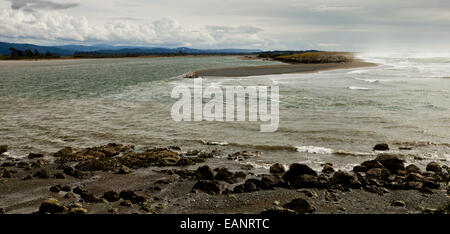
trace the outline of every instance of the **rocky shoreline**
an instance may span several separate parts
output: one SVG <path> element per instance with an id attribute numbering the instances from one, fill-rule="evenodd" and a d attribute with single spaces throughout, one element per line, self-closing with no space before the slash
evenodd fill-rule
<path id="1" fill-rule="evenodd" d="M 332 213 L 448 213 L 450 208 L 449 187 L 450 178 L 448 165 L 442 165 L 436 162 L 429 163 L 424 171 L 414 165 L 405 165 L 404 161 L 389 153 L 389 146 L 385 144 L 376 145 L 373 149 L 381 152 L 376 158 L 366 161 L 354 167 L 350 172 L 334 169 L 332 164 L 324 164 L 322 171 L 316 171 L 304 164 L 293 163 L 288 168 L 278 163 L 273 164 L 265 174 L 256 174 L 251 170 L 231 170 L 225 167 L 211 168 L 208 164 L 208 160 L 222 153 L 218 149 L 206 150 L 202 149 L 186 150 L 178 146 L 138 149 L 134 146 L 111 143 L 106 145 L 81 149 L 66 147 L 51 155 L 31 153 L 25 158 L 16 158 L 8 156 L 8 146 L 0 146 L 0 213 L 57 213 L 70 214 L 101 213 L 250 213 L 277 214 Z M 231 160 L 245 160 L 249 157 L 258 157 L 259 152 L 240 151 L 229 154 L 227 158 Z"/>

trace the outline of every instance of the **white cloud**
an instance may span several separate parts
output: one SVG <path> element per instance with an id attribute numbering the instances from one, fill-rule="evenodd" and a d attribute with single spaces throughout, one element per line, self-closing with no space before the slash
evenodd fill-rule
<path id="1" fill-rule="evenodd" d="M 88 20 L 84 17 L 77 17 L 56 11 L 43 11 L 33 12 L 17 11 L 8 9 L 0 12 L 0 35 L 7 38 L 24 39 L 47 40 L 53 43 L 61 42 L 96 43 L 127 44 L 157 46 L 169 46 L 174 47 L 178 46 L 207 47 L 259 47 L 273 41 L 264 39 L 257 35 L 262 29 L 251 26 L 239 26 L 235 27 L 215 26 L 209 26 L 198 29 L 194 29 L 181 25 L 178 21 L 173 18 L 166 17 L 150 22 L 138 22 L 131 20 L 115 20 L 99 25 L 90 24 Z"/>

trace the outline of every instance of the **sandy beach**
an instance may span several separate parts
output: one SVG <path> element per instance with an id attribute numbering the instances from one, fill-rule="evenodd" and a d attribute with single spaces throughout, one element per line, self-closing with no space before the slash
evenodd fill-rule
<path id="1" fill-rule="evenodd" d="M 272 75 L 276 74 L 297 73 L 309 73 L 323 71 L 327 70 L 344 69 L 349 69 L 354 68 L 376 66 L 376 64 L 363 61 L 359 59 L 354 59 L 353 61 L 346 63 L 331 63 L 309 64 L 291 64 L 273 65 L 259 66 L 243 67 L 229 68 L 213 69 L 197 71 L 198 76 L 205 77 L 211 76 L 218 77 L 242 77 L 251 76 Z"/>

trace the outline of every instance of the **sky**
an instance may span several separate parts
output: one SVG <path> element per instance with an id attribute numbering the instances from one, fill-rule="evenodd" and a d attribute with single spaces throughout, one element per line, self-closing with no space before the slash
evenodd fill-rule
<path id="1" fill-rule="evenodd" d="M 211 48 L 241 48 L 271 50 L 291 50 L 310 49 L 353 51 L 383 50 L 408 51 L 425 50 L 450 51 L 450 0 L 364 0 L 305 0 L 301 1 L 287 0 L 66 0 L 0 0 L 0 41 L 32 43 L 46 45 L 81 44 L 85 45 L 102 44 L 174 47 Z"/>

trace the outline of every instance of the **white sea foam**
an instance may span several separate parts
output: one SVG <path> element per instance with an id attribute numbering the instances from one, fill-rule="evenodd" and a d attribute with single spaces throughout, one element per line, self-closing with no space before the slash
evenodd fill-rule
<path id="1" fill-rule="evenodd" d="M 348 89 L 353 90 L 372 90 L 369 88 L 363 87 L 353 86 L 349 86 Z"/>
<path id="2" fill-rule="evenodd" d="M 333 150 L 328 148 L 323 147 L 311 146 L 300 146 L 295 149 L 299 152 L 300 152 L 316 154 L 332 154 L 333 152 Z"/>

